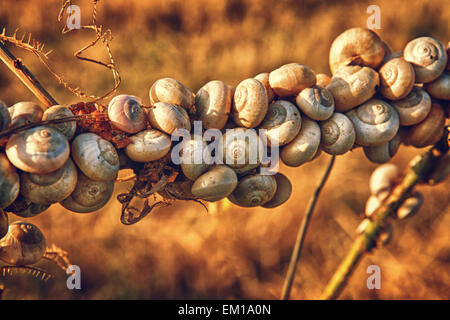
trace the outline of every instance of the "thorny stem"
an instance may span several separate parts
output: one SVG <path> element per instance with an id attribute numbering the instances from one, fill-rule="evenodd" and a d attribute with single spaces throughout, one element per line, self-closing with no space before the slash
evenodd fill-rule
<path id="1" fill-rule="evenodd" d="M 370 221 L 367 226 L 357 237 L 353 242 L 352 246 L 322 293 L 319 299 L 337 299 L 340 293 L 347 283 L 352 273 L 365 253 L 369 252 L 374 248 L 381 231 L 389 218 L 394 214 L 404 201 L 411 190 L 421 181 L 426 181 L 435 168 L 438 161 L 448 153 L 449 149 L 449 129 L 447 126 L 440 141 L 425 153 L 414 158 L 410 163 L 410 167 L 408 171 L 401 182 L 393 189 L 388 197 L 384 202 L 373 214 L 373 220 Z"/>
<path id="2" fill-rule="evenodd" d="M 308 207 L 305 214 L 301 225 L 298 231 L 297 237 L 294 248 L 292 253 L 290 262 L 285 280 L 281 297 L 281 300 L 285 300 L 289 299 L 293 281 L 294 280 L 297 264 L 300 258 L 300 254 L 302 249 L 307 229 L 320 193 L 324 186 L 329 176 L 333 166 L 335 160 L 335 156 L 333 155 L 330 160 L 328 165 L 320 182 L 308 204 Z"/>

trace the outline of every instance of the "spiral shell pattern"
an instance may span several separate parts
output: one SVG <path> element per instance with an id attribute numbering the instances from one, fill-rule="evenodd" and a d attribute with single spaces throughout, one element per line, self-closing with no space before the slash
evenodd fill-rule
<path id="1" fill-rule="evenodd" d="M 273 198 L 276 192 L 277 187 L 276 180 L 273 175 L 266 175 L 257 174 L 246 176 L 240 180 L 235 190 L 227 197 L 231 202 L 239 206 L 246 207 L 254 207 L 263 205 L 269 201 Z"/>
<path id="2" fill-rule="evenodd" d="M 259 125 L 263 121 L 268 109 L 268 99 L 266 91 L 262 83 L 255 79 L 251 78 L 243 81 L 237 86 L 234 94 L 233 117 L 235 123 L 240 126 L 247 128 L 253 128 Z"/>
<path id="3" fill-rule="evenodd" d="M 73 114 L 67 107 L 60 105 L 55 105 L 46 110 L 43 115 L 42 120 L 46 121 L 47 120 L 51 120 L 74 116 Z M 68 140 L 72 139 L 72 138 L 75 133 L 77 127 L 76 125 L 76 121 L 68 121 L 64 122 L 55 124 L 49 124 L 48 126 L 53 128 L 63 134 Z"/>
<path id="4" fill-rule="evenodd" d="M 355 140 L 356 136 L 354 127 L 351 121 L 344 114 L 338 113 L 334 113 L 332 117 L 329 119 L 320 123 L 322 140 L 320 145 L 322 150 L 327 153 L 337 155 L 343 154 L 348 151 L 353 147 Z"/>
<path id="5" fill-rule="evenodd" d="M 400 125 L 404 126 L 408 126 L 413 125 L 419 123 L 424 120 L 427 116 L 431 108 L 431 99 L 429 95 L 426 91 L 419 87 L 414 87 L 410 94 L 402 100 L 394 101 L 391 102 L 392 105 L 396 110 L 399 116 L 400 121 Z"/>
<path id="6" fill-rule="evenodd" d="M 307 88 L 303 90 L 297 95 L 296 100 L 297 106 L 310 118 L 314 120 L 325 120 L 331 117 L 335 109 L 334 99 L 331 93 L 328 89 L 317 86 L 311 88 Z"/>
<path id="7" fill-rule="evenodd" d="M 413 87 L 415 80 L 415 74 L 413 66 L 402 58 L 395 58 L 390 60 L 381 67 L 379 71 L 380 79 L 380 90 L 382 95 L 386 98 L 392 100 L 398 100 L 402 99 L 408 95 L 411 91 Z"/>

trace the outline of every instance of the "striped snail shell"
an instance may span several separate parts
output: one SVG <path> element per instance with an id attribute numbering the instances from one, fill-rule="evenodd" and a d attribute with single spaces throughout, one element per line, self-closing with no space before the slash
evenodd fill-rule
<path id="1" fill-rule="evenodd" d="M 192 186 L 191 191 L 193 195 L 197 198 L 212 202 L 214 202 L 224 198 L 231 194 L 235 188 L 238 182 L 237 176 L 234 170 L 229 167 L 225 165 L 217 165 L 208 171 L 197 178 Z"/>
<path id="2" fill-rule="evenodd" d="M 231 202 L 239 206 L 246 207 L 254 207 L 263 205 L 269 201 L 273 198 L 276 192 L 277 186 L 275 177 L 272 175 L 267 175 L 255 174 L 253 175 L 248 175 L 242 178 L 235 189 L 228 197 Z"/>
<path id="3" fill-rule="evenodd" d="M 170 150 L 171 146 L 171 140 L 169 136 L 157 130 L 152 129 L 148 129 L 140 132 L 130 138 L 131 142 L 126 146 L 125 151 L 127 156 L 132 160 L 138 162 L 147 162 L 157 160 L 162 158 L 167 155 Z"/>
<path id="4" fill-rule="evenodd" d="M 329 154 L 339 155 L 345 153 L 350 150 L 353 146 L 355 142 L 356 135 L 354 126 L 352 122 L 346 115 L 339 113 L 334 113 L 332 117 L 329 119 L 320 123 L 321 133 L 321 142 L 320 146 L 321 150 Z"/>
<path id="5" fill-rule="evenodd" d="M 74 116 L 71 110 L 65 106 L 59 105 L 54 105 L 46 110 L 43 114 L 42 121 L 57 119 Z M 76 121 L 69 121 L 61 123 L 53 124 L 49 124 L 48 126 L 58 131 L 63 134 L 67 140 L 71 140 L 75 133 L 77 127 L 76 125 Z"/>
<path id="6" fill-rule="evenodd" d="M 431 107 L 431 99 L 429 95 L 426 91 L 419 87 L 414 87 L 410 94 L 407 95 L 404 99 L 390 102 L 396 110 L 399 116 L 400 121 L 400 125 L 404 126 L 408 126 L 413 125 L 419 123 L 425 119 L 430 111 Z"/>
<path id="7" fill-rule="evenodd" d="M 109 103 L 108 108 L 108 116 L 112 124 L 121 130 L 128 133 L 136 133 L 146 128 L 146 124 L 147 122 L 145 113 L 141 107 L 142 103 L 141 99 L 135 96 L 127 95 L 118 95 L 113 98 Z"/>
<path id="8" fill-rule="evenodd" d="M 151 104 L 153 105 L 159 102 L 164 102 L 172 104 L 183 108 L 189 110 L 193 106 L 195 97 L 193 93 L 185 86 L 180 82 L 172 78 L 167 77 L 158 80 L 154 83 L 150 89 L 149 94 Z"/>
<path id="9" fill-rule="evenodd" d="M 297 106 L 310 118 L 314 120 L 325 120 L 330 118 L 335 110 L 335 106 L 334 99 L 331 93 L 328 89 L 319 86 L 315 86 L 311 88 L 307 88 L 303 90 L 297 95 L 296 100 Z"/>
<path id="10" fill-rule="evenodd" d="M 191 126 L 189 116 L 185 109 L 179 106 L 164 102 L 156 102 L 153 107 L 148 110 L 147 116 L 152 127 L 170 135 L 177 129 L 184 129 L 190 132 Z"/>
<path id="11" fill-rule="evenodd" d="M 268 97 L 265 88 L 261 82 L 252 78 L 250 78 L 240 82 L 236 88 L 234 96 L 233 113 L 232 113 L 234 122 L 238 125 L 247 128 L 253 128 L 259 125 L 263 121 L 268 109 Z"/>
<path id="12" fill-rule="evenodd" d="M 9 162 L 4 153 L 0 153 L 0 209 L 4 209 L 14 202 L 17 197 L 18 197 L 20 189 L 20 179 L 15 167 Z"/>
<path id="13" fill-rule="evenodd" d="M 222 81 L 215 80 L 209 82 L 199 89 L 195 97 L 196 112 L 198 119 L 202 121 L 202 125 L 207 129 L 223 129 L 230 115 L 233 96 L 232 88 Z"/>
<path id="14" fill-rule="evenodd" d="M 313 71 L 307 66 L 296 63 L 291 63 L 282 66 L 279 68 L 271 72 L 269 76 L 269 83 L 275 94 L 281 97 L 284 97 L 296 95 L 306 88 L 314 86 L 316 83 L 316 77 Z"/>
<path id="15" fill-rule="evenodd" d="M 415 74 L 413 66 L 402 58 L 394 58 L 383 64 L 379 70 L 380 82 L 380 91 L 383 96 L 388 99 L 393 100 L 399 100 L 405 98 L 411 91 L 415 82 Z"/>
<path id="16" fill-rule="evenodd" d="M 8 129 L 11 123 L 11 117 L 7 107 L 6 106 L 1 100 L 0 103 L 0 131 L 3 131 Z"/>
<path id="17" fill-rule="evenodd" d="M 285 175 L 281 173 L 278 173 L 274 175 L 276 182 L 276 187 L 277 185 L 276 191 L 274 195 L 271 200 L 262 205 L 262 207 L 267 208 L 274 208 L 279 206 L 286 202 L 290 197 L 292 193 L 292 185 L 290 181 Z"/>

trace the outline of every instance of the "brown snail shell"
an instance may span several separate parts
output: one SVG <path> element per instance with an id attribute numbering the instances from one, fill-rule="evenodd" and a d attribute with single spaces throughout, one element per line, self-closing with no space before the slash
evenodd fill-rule
<path id="1" fill-rule="evenodd" d="M 6 106 L 1 100 L 0 103 L 0 131 L 3 131 L 8 129 L 11 123 L 11 117 L 7 107 Z"/>
<path id="2" fill-rule="evenodd" d="M 380 91 L 383 96 L 388 99 L 393 100 L 399 100 L 405 98 L 411 91 L 415 82 L 415 74 L 413 66 L 402 58 L 393 58 L 381 66 L 379 70 L 380 82 Z"/>
<path id="3" fill-rule="evenodd" d="M 402 141 L 401 135 L 397 134 L 393 139 L 383 144 L 377 146 L 367 147 L 363 147 L 364 153 L 367 158 L 371 161 L 375 163 L 381 164 L 387 162 L 395 156 Z"/>
<path id="4" fill-rule="evenodd" d="M 11 118 L 11 126 L 12 128 L 32 123 L 41 121 L 43 115 L 43 111 L 41 107 L 33 102 L 19 102 L 8 108 Z"/>
<path id="5" fill-rule="evenodd" d="M 71 148 L 71 154 L 74 161 L 82 172 L 91 179 L 98 181 L 107 181 L 114 180 L 117 176 L 120 164 L 117 152 L 112 143 L 93 133 L 84 133 L 79 135 L 73 140 Z"/>
<path id="6" fill-rule="evenodd" d="M 371 175 L 369 183 L 369 186 L 371 194 L 377 197 L 381 202 L 385 199 L 391 191 L 395 182 L 401 175 L 399 167 L 392 163 L 388 163 L 380 166 L 375 169 Z"/>
<path id="7" fill-rule="evenodd" d="M 147 162 L 157 160 L 167 155 L 170 150 L 171 146 L 171 141 L 170 137 L 163 133 L 157 130 L 152 129 L 148 129 L 140 132 L 135 135 L 130 137 L 131 141 L 125 149 L 127 156 L 132 160 L 138 162 Z"/>
<path id="8" fill-rule="evenodd" d="M 195 97 L 193 93 L 185 86 L 180 82 L 172 78 L 167 77 L 158 80 L 154 83 L 150 89 L 149 94 L 151 104 L 153 105 L 159 102 L 164 102 L 181 107 L 188 110 L 194 105 L 194 101 Z"/>
<path id="9" fill-rule="evenodd" d="M 229 167 L 225 165 L 217 165 L 196 179 L 191 189 L 192 194 L 197 198 L 212 202 L 214 202 L 224 198 L 231 194 L 237 185 L 238 181 L 237 176 L 234 170 Z"/>
<path id="10" fill-rule="evenodd" d="M 335 105 L 333 96 L 329 90 L 325 88 L 317 86 L 313 86 L 312 88 L 307 88 L 303 90 L 297 95 L 296 100 L 297 106 L 310 118 L 314 120 L 325 120 L 329 119 L 332 115 L 335 109 Z"/>
<path id="11" fill-rule="evenodd" d="M 271 103 L 265 118 L 259 127 L 259 129 L 265 129 L 264 135 L 267 139 L 267 144 L 271 145 L 274 143 L 280 146 L 284 145 L 292 141 L 300 131 L 302 118 L 299 111 L 295 105 L 285 100 L 278 100 Z"/>
<path id="12" fill-rule="evenodd" d="M 6 153 L 10 162 L 16 167 L 26 172 L 43 174 L 55 171 L 62 167 L 66 162 L 69 156 L 69 145 L 67 139 L 58 131 L 49 127 L 40 126 L 12 135 L 9 139 L 6 146 Z"/>
<path id="13" fill-rule="evenodd" d="M 9 226 L 9 221 L 8 216 L 1 208 L 0 210 L 0 239 L 1 239 L 7 234 Z"/>
<path id="14" fill-rule="evenodd" d="M 142 102 L 138 97 L 129 95 L 118 95 L 113 98 L 109 103 L 108 108 L 108 116 L 112 124 L 121 130 L 128 133 L 136 133 L 146 128 L 147 121 L 146 119 L 146 115 L 143 109 L 141 108 Z"/>
<path id="15" fill-rule="evenodd" d="M 188 131 L 192 130 L 188 114 L 185 109 L 179 106 L 164 102 L 156 102 L 153 107 L 149 109 L 147 115 L 150 123 L 152 127 L 170 135 L 177 129 L 184 129 Z"/>
<path id="16" fill-rule="evenodd" d="M 266 90 L 267 95 L 269 104 L 273 101 L 275 96 L 275 92 L 273 90 L 270 86 L 269 79 L 269 73 L 260 73 L 254 77 L 254 79 L 259 80 L 263 85 Z"/>
<path id="17" fill-rule="evenodd" d="M 268 99 L 266 91 L 262 83 L 256 79 L 250 78 L 240 82 L 236 88 L 234 96 L 233 113 L 232 113 L 234 122 L 238 125 L 247 128 L 253 128 L 259 125 L 263 121 L 268 109 Z"/>
<path id="18" fill-rule="evenodd" d="M 444 71 L 437 79 L 429 83 L 425 84 L 424 88 L 433 98 L 450 101 L 450 72 L 448 71 Z"/>
<path id="19" fill-rule="evenodd" d="M 230 115 L 233 96 L 233 92 L 232 88 L 222 81 L 215 80 L 209 82 L 199 89 L 195 97 L 196 113 L 203 126 L 207 129 L 223 129 Z"/>
<path id="20" fill-rule="evenodd" d="M 431 82 L 439 77 L 446 67 L 447 63 L 447 54 L 442 45 L 439 41 L 431 37 L 419 37 L 409 42 L 404 49 L 404 59 L 412 64 L 415 70 L 416 82 L 423 83 Z"/>
<path id="21" fill-rule="evenodd" d="M 314 86 L 316 83 L 316 77 L 313 71 L 307 66 L 296 63 L 291 63 L 282 66 L 275 70 L 270 73 L 269 78 L 270 87 L 271 87 L 277 96 L 284 97 L 296 95 L 306 88 Z"/>
<path id="22" fill-rule="evenodd" d="M 340 67 L 345 66 L 354 65 L 367 66 L 376 69 L 381 63 L 385 55 L 386 48 L 385 44 L 376 33 L 369 29 L 357 28 L 352 28 L 345 31 L 335 38 L 330 48 L 329 59 L 330 69 L 333 75 Z"/>
<path id="23" fill-rule="evenodd" d="M 278 173 L 274 175 L 276 182 L 276 186 L 277 186 L 275 194 L 272 198 L 272 199 L 262 205 L 262 207 L 267 208 L 274 208 L 279 206 L 286 202 L 290 197 L 292 193 L 292 185 L 288 178 L 284 175 L 282 173 Z"/>
<path id="24" fill-rule="evenodd" d="M 49 205 L 44 205 L 32 203 L 28 200 L 24 198 L 21 195 L 14 201 L 15 202 L 5 209 L 5 211 L 10 212 L 11 212 L 15 215 L 24 218 L 28 218 L 36 216 L 45 211 L 51 206 Z"/>
<path id="25" fill-rule="evenodd" d="M 330 84 L 331 80 L 331 79 L 328 75 L 323 73 L 318 73 L 320 74 L 316 74 L 316 86 L 319 86 L 324 88 L 328 86 Z"/>
<path id="26" fill-rule="evenodd" d="M 15 201 L 19 194 L 20 186 L 20 179 L 18 174 L 15 168 L 8 160 L 4 153 L 0 153 L 0 209 L 5 208 Z"/>
<path id="27" fill-rule="evenodd" d="M 183 140 L 181 150 L 181 168 L 183 173 L 187 178 L 191 180 L 195 180 L 209 168 L 209 161 L 205 161 L 204 158 L 203 152 L 207 146 L 207 143 L 200 137 L 193 136 L 190 140 Z"/>
<path id="28" fill-rule="evenodd" d="M 320 149 L 329 154 L 338 155 L 343 154 L 350 150 L 353 146 L 355 142 L 356 136 L 355 128 L 352 122 L 346 115 L 335 112 L 331 118 L 327 120 L 320 123 L 321 131 L 321 142 Z"/>
<path id="29" fill-rule="evenodd" d="M 267 175 L 256 174 L 252 175 L 248 175 L 242 178 L 239 182 L 237 186 L 234 190 L 227 198 L 234 204 L 244 207 L 253 207 L 260 206 L 265 204 L 273 198 L 276 192 L 277 186 L 275 177 L 272 175 Z"/>
<path id="30" fill-rule="evenodd" d="M 419 87 L 414 87 L 412 91 L 405 98 L 401 100 L 391 102 L 392 105 L 396 110 L 399 116 L 400 121 L 400 125 L 404 126 L 408 126 L 413 125 L 419 123 L 425 119 L 429 113 L 431 108 L 431 99 L 429 95 L 426 91 Z"/>
<path id="31" fill-rule="evenodd" d="M 374 96 L 378 87 L 379 87 L 380 82 L 378 73 L 374 70 L 368 67 L 352 66 L 345 66 L 336 71 L 332 78 L 330 83 L 326 88 L 330 91 L 334 98 L 335 106 L 336 111 L 341 112 L 347 111 L 367 101 Z"/>
<path id="32" fill-rule="evenodd" d="M 40 230 L 34 224 L 23 222 L 15 222 L 10 224 L 8 232 L 6 236 L 0 240 L 0 259 L 11 265 L 22 266 L 34 264 L 42 258 L 46 249 L 46 241 L 44 236 Z"/>

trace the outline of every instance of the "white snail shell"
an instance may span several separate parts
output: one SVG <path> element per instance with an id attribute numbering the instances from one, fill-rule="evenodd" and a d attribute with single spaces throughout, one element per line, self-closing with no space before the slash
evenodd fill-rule
<path id="1" fill-rule="evenodd" d="M 183 173 L 187 178 L 191 180 L 195 180 L 209 168 L 209 161 L 205 161 L 203 152 L 207 146 L 207 144 L 202 138 L 197 136 L 193 136 L 190 140 L 183 140 L 181 150 L 181 168 Z"/>
<path id="2" fill-rule="evenodd" d="M 150 89 L 149 93 L 150 101 L 152 105 L 156 104 L 158 102 L 164 102 L 179 106 L 185 109 L 190 109 L 194 103 L 195 98 L 193 93 L 185 86 L 180 82 L 172 78 L 163 78 L 158 80 L 154 83 Z"/>
<path id="3" fill-rule="evenodd" d="M 292 167 L 296 167 L 312 159 L 317 152 L 320 144 L 321 138 L 321 131 L 319 126 L 317 122 L 309 119 L 305 117 L 303 117 L 301 129 L 298 135 L 288 144 L 284 146 L 281 150 L 280 156 L 282 161 L 287 165 Z"/>
<path id="4" fill-rule="evenodd" d="M 120 164 L 117 152 L 113 145 L 108 141 L 93 133 L 84 133 L 79 135 L 73 140 L 71 148 L 71 154 L 74 161 L 82 172 L 91 179 L 99 181 L 109 181 L 115 179 L 118 173 Z"/>
<path id="5" fill-rule="evenodd" d="M 9 127 L 11 123 L 11 117 L 7 107 L 6 106 L 1 100 L 0 103 L 0 131 L 7 130 Z"/>
<path id="6" fill-rule="evenodd" d="M 331 118 L 327 120 L 320 123 L 321 131 L 321 144 L 320 146 L 323 151 L 329 154 L 338 155 L 343 154 L 350 150 L 353 146 L 356 138 L 356 134 L 354 126 L 352 122 L 346 115 L 335 112 Z"/>
<path id="7" fill-rule="evenodd" d="M 46 241 L 44 236 L 40 230 L 34 224 L 23 222 L 15 222 L 10 224 L 8 232 L 4 238 L 0 240 L 0 259 L 11 265 L 22 266 L 33 264 L 40 260 L 44 254 L 46 249 Z"/>
<path id="8" fill-rule="evenodd" d="M 148 129 L 140 132 L 130 138 L 131 142 L 126 146 L 125 151 L 127 156 L 132 160 L 138 162 L 147 162 L 157 160 L 167 155 L 170 150 L 171 146 L 171 140 L 169 136 L 157 130 L 152 129 Z"/>
<path id="9" fill-rule="evenodd" d="M 370 177 L 369 186 L 371 194 L 375 196 L 382 201 L 385 199 L 392 189 L 395 182 L 401 175 L 400 169 L 396 165 L 391 163 L 387 163 L 380 166 L 375 169 Z"/>
<path id="10" fill-rule="evenodd" d="M 230 115 L 233 96 L 233 92 L 232 88 L 222 81 L 215 80 L 209 82 L 199 89 L 195 97 L 195 103 L 198 119 L 202 121 L 202 125 L 207 129 L 222 129 L 225 125 Z"/>
<path id="11" fill-rule="evenodd" d="M 33 102 L 19 102 L 8 108 L 11 118 L 11 126 L 12 128 L 40 121 L 43 115 L 43 111 L 41 107 Z"/>
<path id="12" fill-rule="evenodd" d="M 297 106 L 310 118 L 314 120 L 326 120 L 330 118 L 335 110 L 335 106 L 334 99 L 331 93 L 328 89 L 319 86 L 315 86 L 311 88 L 307 88 L 303 90 L 297 95 L 296 100 Z"/>
<path id="13" fill-rule="evenodd" d="M 272 198 L 272 199 L 262 205 L 262 207 L 267 208 L 274 208 L 279 206 L 286 202 L 290 197 L 292 193 L 292 185 L 288 178 L 284 175 L 282 173 L 278 173 L 274 175 L 276 182 L 276 186 L 277 186 L 275 194 Z"/>
<path id="14" fill-rule="evenodd" d="M 246 207 L 254 207 L 263 205 L 269 201 L 273 198 L 276 192 L 277 187 L 276 180 L 273 175 L 267 175 L 255 174 L 253 175 L 248 175 L 242 178 L 235 189 L 228 197 L 231 202 L 239 206 Z"/>
<path id="15" fill-rule="evenodd" d="M 257 80 L 258 80 L 262 83 L 266 90 L 267 95 L 269 104 L 272 102 L 275 96 L 275 92 L 273 90 L 270 86 L 269 79 L 269 73 L 260 73 L 253 78 Z"/>
<path id="16" fill-rule="evenodd" d="M 20 179 L 18 174 L 15 168 L 8 160 L 4 153 L 0 153 L 0 209 L 6 208 L 8 206 L 18 197 L 20 188 Z"/>
<path id="17" fill-rule="evenodd" d="M 127 95 L 118 95 L 113 98 L 109 103 L 108 108 L 108 116 L 112 124 L 121 130 L 128 133 L 136 133 L 146 128 L 146 124 L 147 122 L 145 113 L 141 107 L 142 103 L 141 99 L 135 96 Z"/>
<path id="18" fill-rule="evenodd" d="M 402 141 L 401 135 L 397 134 L 393 139 L 387 142 L 377 146 L 363 147 L 364 153 L 367 158 L 371 161 L 375 163 L 381 164 L 387 162 L 394 157 Z"/>
<path id="19" fill-rule="evenodd" d="M 74 116 L 72 112 L 67 107 L 60 105 L 54 105 L 46 110 L 43 114 L 42 121 L 57 119 Z M 65 122 L 56 124 L 49 124 L 48 126 L 58 131 L 63 134 L 67 140 L 71 140 L 75 133 L 77 127 L 76 125 L 76 121 L 69 121 Z"/>
<path id="20" fill-rule="evenodd" d="M 245 80 L 237 85 L 234 95 L 233 113 L 232 113 L 234 122 L 240 126 L 248 128 L 253 128 L 259 125 L 263 121 L 268 109 L 268 99 L 266 91 L 262 83 L 255 79 L 251 78 Z"/>
<path id="21" fill-rule="evenodd" d="M 313 71 L 307 66 L 296 63 L 291 63 L 282 66 L 275 70 L 270 73 L 269 78 L 270 87 L 271 87 L 277 96 L 284 97 L 296 95 L 306 88 L 314 86 L 316 83 L 316 77 Z"/>
<path id="22" fill-rule="evenodd" d="M 263 129 L 268 130 L 263 134 L 267 139 L 267 144 L 271 146 L 273 142 L 279 146 L 284 145 L 292 141 L 300 131 L 302 118 L 299 111 L 296 106 L 288 101 L 282 100 L 278 100 L 271 103 L 265 118 L 259 127 L 259 129 Z"/>
<path id="23" fill-rule="evenodd" d="M 435 80 L 445 70 L 447 63 L 447 54 L 442 45 L 438 40 L 430 37 L 420 37 L 409 42 L 404 49 L 404 59 L 412 64 L 415 70 L 416 82 L 421 83 L 426 83 Z"/>
<path id="24" fill-rule="evenodd" d="M 152 127 L 170 135 L 177 129 L 184 129 L 188 131 L 192 130 L 188 114 L 185 109 L 176 105 L 164 102 L 159 102 L 154 104 L 154 106 L 148 110 L 147 116 Z"/>
<path id="25" fill-rule="evenodd" d="M 390 102 L 396 110 L 399 116 L 400 121 L 400 125 L 404 126 L 408 126 L 413 125 L 419 123 L 425 119 L 429 113 L 431 108 L 431 99 L 429 95 L 426 91 L 419 87 L 414 87 L 411 92 L 404 99 Z"/>
<path id="26" fill-rule="evenodd" d="M 411 217 L 419 210 L 423 202 L 423 195 L 418 191 L 414 191 L 413 194 L 404 201 L 397 211 L 397 218 L 399 219 L 403 219 Z"/>
<path id="27" fill-rule="evenodd" d="M 415 82 L 415 74 L 413 66 L 402 58 L 394 58 L 383 64 L 379 70 L 380 82 L 380 91 L 383 96 L 388 99 L 393 100 L 399 100 L 405 98 L 411 91 Z"/>
<path id="28" fill-rule="evenodd" d="M 426 84 L 424 87 L 427 92 L 434 98 L 449 101 L 450 99 L 450 72 L 448 71 L 444 71 L 437 79 L 431 82 Z"/>
<path id="29" fill-rule="evenodd" d="M 214 202 L 224 198 L 231 194 L 237 185 L 238 181 L 237 176 L 234 170 L 229 167 L 225 165 L 217 165 L 196 179 L 191 189 L 192 194 L 197 198 L 212 202 Z"/>
<path id="30" fill-rule="evenodd" d="M 375 211 L 376 210 L 381 206 L 382 202 L 382 201 L 375 196 L 373 195 L 371 195 L 368 199 L 365 206 L 365 216 L 369 218 L 372 216 Z"/>
<path id="31" fill-rule="evenodd" d="M 67 139 L 58 131 L 49 127 L 40 126 L 12 135 L 9 139 L 6 146 L 6 153 L 10 162 L 16 167 L 26 172 L 42 174 L 52 172 L 57 170 L 65 164 L 69 156 L 69 145 Z"/>
<path id="32" fill-rule="evenodd" d="M 356 144 L 363 146 L 376 146 L 387 142 L 394 138 L 399 129 L 399 116 L 393 107 L 383 100 L 376 99 L 372 99 L 357 108 L 345 113 L 352 122 L 354 126 L 356 134 Z"/>

